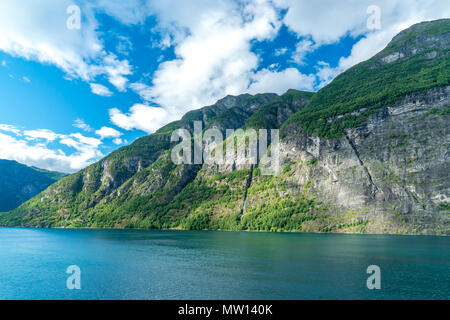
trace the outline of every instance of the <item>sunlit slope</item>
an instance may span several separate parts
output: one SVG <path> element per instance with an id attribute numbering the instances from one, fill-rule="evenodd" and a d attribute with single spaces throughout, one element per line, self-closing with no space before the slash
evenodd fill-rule
<path id="1" fill-rule="evenodd" d="M 432 22 L 427 22 L 415 25 L 397 35 L 387 47 L 372 58 L 353 67 L 339 76 L 331 83 L 314 95 L 307 107 L 298 112 L 295 116 L 291 117 L 284 127 L 285 134 L 288 126 L 293 124 L 301 127 L 304 132 L 322 137 L 333 138 L 342 136 L 344 129 L 353 128 L 365 123 L 369 117 L 382 107 L 392 104 L 408 94 L 436 87 L 442 87 L 450 85 L 450 69 L 449 46 L 450 20 L 446 19 Z"/>
<path id="2" fill-rule="evenodd" d="M 291 90 L 282 96 L 268 94 L 227 97 L 210 106 L 187 113 L 180 121 L 174 122 L 124 148 L 118 150 L 99 162 L 55 184 L 14 211 L 0 216 L 0 223 L 4 225 L 51 227 L 118 227 L 286 231 L 428 234 L 450 234 L 449 194 L 450 106 L 450 19 L 417 24 L 397 35 L 385 49 L 374 57 L 349 69 L 316 94 Z M 170 158 L 170 135 L 174 129 L 183 128 L 193 131 L 193 121 L 202 121 L 203 128 L 234 129 L 282 129 L 280 160 L 281 170 L 276 176 L 262 176 L 260 166 L 174 165 Z"/>
<path id="3" fill-rule="evenodd" d="M 170 139 L 173 130 L 183 128 L 193 132 L 194 121 L 201 121 L 204 129 L 214 127 L 221 130 L 242 128 L 250 118 L 253 125 L 264 123 L 270 128 L 278 128 L 281 123 L 307 103 L 312 94 L 293 90 L 282 96 L 272 94 L 229 96 L 208 107 L 189 112 L 179 121 L 174 122 L 162 128 L 153 134 L 139 139 L 129 146 L 121 148 L 100 161 L 64 179 L 12 212 L 2 217 L 3 224 L 50 227 L 73 226 L 82 227 L 176 227 L 190 214 L 188 209 L 172 215 L 173 208 L 177 208 L 178 195 L 195 179 L 202 165 L 174 165 L 170 157 L 171 144 Z M 260 112 L 269 108 L 271 113 Z M 192 185 L 183 192 L 191 191 Z"/>

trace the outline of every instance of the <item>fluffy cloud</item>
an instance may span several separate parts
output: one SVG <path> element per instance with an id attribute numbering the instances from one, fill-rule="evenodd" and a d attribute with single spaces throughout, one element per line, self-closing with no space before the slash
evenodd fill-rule
<path id="1" fill-rule="evenodd" d="M 27 140 L 33 140 L 42 139 L 46 140 L 50 142 L 55 140 L 58 138 L 62 137 L 62 135 L 57 134 L 50 130 L 46 129 L 39 129 L 37 130 L 27 130 L 23 132 L 24 137 L 25 136 Z"/>
<path id="2" fill-rule="evenodd" d="M 146 17 L 150 15 L 150 12 L 146 3 L 146 1 L 138 0 L 129 0 L 125 1 L 121 0 L 98 0 L 95 4 L 96 8 L 101 10 L 107 14 L 115 18 L 122 23 L 126 25 L 131 25 L 143 23 Z"/>
<path id="3" fill-rule="evenodd" d="M 108 97 L 112 95 L 112 93 L 107 87 L 100 84 L 95 83 L 91 83 L 90 86 L 92 93 L 96 94 L 97 95 Z"/>
<path id="4" fill-rule="evenodd" d="M 143 100 L 150 101 L 152 98 L 152 88 L 149 86 L 143 83 L 139 82 L 135 83 L 130 84 L 130 88 L 138 94 L 140 95 Z"/>
<path id="5" fill-rule="evenodd" d="M 144 104 L 134 104 L 129 110 L 113 108 L 108 111 L 112 123 L 125 130 L 136 129 L 151 133 L 170 121 L 175 120 L 189 110 L 213 103 L 227 94 L 270 92 L 283 93 L 289 88 L 312 90 L 322 87 L 342 72 L 357 63 L 369 58 L 384 47 L 394 35 L 416 22 L 450 16 L 450 7 L 443 0 L 382 0 L 375 2 L 381 8 L 381 29 L 369 31 L 367 8 L 373 4 L 373 0 L 323 1 L 313 2 L 305 0 L 189 0 L 167 0 L 163 1 L 141 0 L 79 0 L 83 16 L 81 30 L 66 29 L 67 8 L 74 1 L 64 0 L 21 1 L 19 5 L 15 0 L 0 1 L 0 50 L 16 56 L 57 66 L 73 78 L 79 78 L 89 83 L 93 93 L 105 96 L 113 95 L 109 88 L 96 83 L 106 78 L 118 91 L 125 91 L 129 87 L 144 99 Z M 144 77 L 130 85 L 128 79 L 135 70 L 126 59 L 120 59 L 134 47 L 129 38 L 121 37 L 115 53 L 106 49 L 94 15 L 99 12 L 104 12 L 127 26 L 135 24 L 145 25 L 146 17 L 153 16 L 156 22 L 149 45 L 163 49 L 173 47 L 175 58 L 161 62 L 149 81 Z M 287 48 L 280 48 L 273 53 L 279 57 L 283 55 L 300 65 L 304 64 L 306 55 L 325 44 L 338 43 L 347 35 L 364 37 L 353 47 L 350 56 L 341 58 L 338 65 L 330 65 L 328 61 L 318 62 L 315 75 L 307 75 L 292 67 L 280 69 L 281 64 L 263 68 L 261 57 L 252 50 L 252 43 L 264 41 L 270 44 L 283 24 L 298 36 L 298 43 L 289 58 Z M 26 133 L 14 127 L 3 127 L 3 132 L 23 134 L 23 138 L 13 138 L 21 143 L 35 147 L 39 144 L 58 141 L 82 154 L 89 154 L 88 150 L 96 150 L 97 140 L 89 141 L 79 136 L 56 136 L 51 140 L 51 133 L 42 130 Z M 103 139 L 110 136 L 116 144 L 124 143 L 120 136 L 97 134 Z M 73 125 L 88 132 L 93 129 L 80 120 Z M 97 132 L 106 133 L 105 126 Z"/>
<path id="6" fill-rule="evenodd" d="M 140 104 L 136 104 L 131 107 L 128 113 L 124 114 L 120 110 L 116 108 L 110 109 L 109 113 L 112 122 L 119 127 L 126 130 L 138 129 L 148 133 L 152 133 L 168 122 L 176 119 L 164 109 L 160 107 L 153 107 L 146 105 Z"/>
<path id="7" fill-rule="evenodd" d="M 125 141 L 120 138 L 115 138 L 114 140 L 113 138 L 113 143 L 116 145 L 122 145 L 120 144 L 126 143 L 126 139 Z"/>
<path id="8" fill-rule="evenodd" d="M 127 60 L 120 60 L 113 54 L 105 50 L 96 30 L 98 25 L 94 15 L 93 7 L 86 1 L 82 1 L 81 11 L 82 17 L 82 26 L 79 30 L 67 28 L 67 20 L 70 16 L 66 11 L 69 6 L 74 5 L 72 0 L 62 0 L 58 1 L 48 0 L 35 1 L 31 0 L 16 1 L 6 0 L 0 2 L 0 50 L 15 56 L 57 66 L 66 72 L 70 77 L 83 79 L 85 81 L 91 81 L 102 74 L 119 90 L 124 90 L 127 80 L 126 76 L 131 74 L 131 68 Z"/>
<path id="9" fill-rule="evenodd" d="M 270 92 L 280 94 L 286 93 L 287 88 L 296 88 L 301 90 L 312 91 L 314 86 L 315 79 L 316 78 L 312 75 L 307 76 L 301 73 L 295 68 L 289 68 L 279 72 L 271 71 L 264 69 L 256 73 L 253 78 L 254 82 L 250 87 L 248 91 L 253 94 L 264 92 Z"/>
<path id="10" fill-rule="evenodd" d="M 80 119 L 76 119 L 73 124 L 73 128 L 74 127 L 84 130 L 82 131 L 91 132 L 94 130 L 89 126 L 89 125 L 84 122 L 84 120 Z"/>
<path id="11" fill-rule="evenodd" d="M 213 5 L 208 1 L 197 1 L 189 2 L 172 0 L 165 2 L 153 2 L 149 7 L 159 18 L 159 28 L 169 32 L 170 44 L 175 46 L 176 59 L 163 62 L 153 76 L 152 83 L 134 83 L 130 87 L 145 100 L 159 105 L 163 109 L 140 105 L 132 107 L 127 116 L 114 109 L 110 112 L 112 122 L 120 127 L 128 130 L 134 128 L 152 132 L 161 125 L 178 118 L 189 110 L 213 103 L 227 94 L 239 94 L 245 92 L 257 93 L 266 91 L 284 93 L 288 88 L 312 89 L 312 78 L 293 69 L 289 69 L 279 72 L 267 69 L 257 71 L 259 66 L 259 58 L 251 49 L 251 42 L 255 40 L 260 41 L 274 39 L 281 25 L 279 12 L 267 0 L 258 0 L 241 2 L 219 1 Z M 136 114 L 150 117 L 145 121 Z"/>
<path id="12" fill-rule="evenodd" d="M 99 136 L 100 136 L 101 139 L 108 138 L 118 138 L 123 135 L 122 134 L 122 133 L 117 130 L 116 129 L 104 126 L 100 129 L 95 131 L 95 134 Z"/>
<path id="13" fill-rule="evenodd" d="M 401 26 L 395 25 L 388 28 L 369 34 L 354 45 L 349 56 L 347 57 L 343 57 L 339 60 L 339 64 L 335 67 L 331 67 L 327 62 L 320 62 L 317 67 L 318 71 L 317 76 L 319 83 L 319 88 L 323 87 L 333 80 L 337 76 L 349 68 L 365 60 L 369 59 L 384 48 L 391 40 L 394 36 L 405 28 Z"/>
<path id="14" fill-rule="evenodd" d="M 174 21 L 174 23 L 185 23 L 189 30 L 189 35 L 176 46 L 175 51 L 177 59 L 163 62 L 154 75 L 152 86 L 145 91 L 145 97 L 162 106 L 172 113 L 180 115 L 190 109 L 210 104 L 227 94 L 238 94 L 247 90 L 251 82 L 251 78 L 258 66 L 258 56 L 250 50 L 250 41 L 254 39 L 261 40 L 274 38 L 280 25 L 277 13 L 267 1 L 259 0 L 252 2 L 248 2 L 244 8 L 224 4 L 213 9 L 208 7 L 194 14 L 196 18 L 186 22 Z"/>
<path id="15" fill-rule="evenodd" d="M 0 130 L 5 131 L 13 132 L 14 136 L 0 132 L 0 158 L 4 159 L 15 160 L 21 163 L 45 169 L 69 173 L 77 171 L 87 166 L 102 157 L 104 155 L 98 150 L 102 142 L 98 139 L 86 137 L 78 133 L 67 135 L 58 134 L 54 133 L 49 130 L 32 130 L 22 132 L 18 129 L 5 128 L 8 130 L 2 130 L 0 126 Z M 48 146 L 49 142 L 58 143 L 75 150 L 69 154 L 59 149 L 53 149 Z"/>
<path id="16" fill-rule="evenodd" d="M 296 0 L 273 0 L 276 5 L 287 10 L 283 20 L 284 24 L 299 35 L 304 36 L 309 34 L 316 43 L 330 43 L 337 42 L 339 38 L 348 33 L 357 34 L 362 34 L 365 30 L 365 22 L 367 18 L 366 11 L 367 6 L 374 3 L 373 1 L 359 0 L 338 1 L 328 0 L 318 1 Z"/>
<path id="17" fill-rule="evenodd" d="M 280 48 L 275 50 L 274 55 L 276 56 L 280 56 L 286 54 L 286 53 L 288 50 L 288 48 L 283 47 L 285 48 Z"/>
<path id="18" fill-rule="evenodd" d="M 297 43 L 295 52 L 293 53 L 292 57 L 293 61 L 299 65 L 301 65 L 305 64 L 304 60 L 307 54 L 310 52 L 314 51 L 317 47 L 312 41 L 308 40 L 302 40 Z"/>
<path id="19" fill-rule="evenodd" d="M 282 93 L 290 88 L 313 90 L 324 86 L 340 73 L 357 63 L 369 58 L 386 46 L 395 34 L 416 22 L 448 16 L 448 7 L 440 0 L 429 0 L 425 2 L 400 0 L 395 1 L 387 0 L 377 1 L 381 11 L 381 30 L 369 30 L 367 23 L 371 13 L 366 10 L 374 3 L 369 0 L 332 1 L 328 0 L 313 3 L 305 0 L 283 0 L 217 1 L 198 0 L 192 1 L 171 0 L 162 2 L 152 1 L 135 1 L 126 5 L 120 2 L 102 2 L 108 12 L 124 23 L 142 23 L 147 15 L 155 15 L 159 23 L 155 29 L 163 34 L 160 47 L 174 46 L 176 59 L 162 62 L 153 76 L 151 83 L 140 82 L 131 84 L 131 88 L 140 95 L 143 100 L 161 106 L 162 110 L 147 106 L 134 107 L 125 115 L 115 108 L 110 112 L 111 120 L 118 126 L 127 130 L 136 129 L 153 132 L 158 126 L 178 118 L 187 111 L 209 104 L 228 94 L 271 92 Z M 300 65 L 304 64 L 305 56 L 325 44 L 338 43 L 345 35 L 364 36 L 353 48 L 350 56 L 342 58 L 338 66 L 331 66 L 325 61 L 318 63 L 316 75 L 306 75 L 293 68 L 277 70 L 271 67 L 260 70 L 260 58 L 251 49 L 251 42 L 274 39 L 282 23 L 298 35 L 299 40 L 291 57 L 292 61 Z M 278 56 L 285 54 L 288 49 L 282 48 L 274 53 Z M 136 10 L 125 10 L 124 6 L 133 6 Z M 286 9 L 286 14 L 281 16 L 279 9 Z M 137 114 L 151 118 L 137 119 Z"/>
<path id="20" fill-rule="evenodd" d="M 384 48 L 396 34 L 416 23 L 423 21 L 450 17 L 450 7 L 445 1 L 437 0 L 414 1 L 404 0 L 380 0 L 375 2 L 380 10 L 380 29 L 368 29 L 368 23 L 373 13 L 368 8 L 374 4 L 373 0 L 360 0 L 338 1 L 327 0 L 314 2 L 294 0 L 274 0 L 275 5 L 288 10 L 282 22 L 286 25 L 300 37 L 307 37 L 312 39 L 314 43 L 314 49 L 324 44 L 338 43 L 343 36 L 350 35 L 354 37 L 361 35 L 365 36 L 352 48 L 350 56 L 341 58 L 338 66 L 332 67 L 325 62 L 321 62 L 317 66 L 318 71 L 316 75 L 318 80 L 318 88 L 323 87 L 338 75 L 352 66 L 358 63 L 368 59 Z M 300 50 L 300 53 L 305 53 L 305 50 Z M 299 52 L 299 44 L 296 52 Z M 308 46 L 306 46 L 306 52 L 308 52 Z M 300 54 L 300 58 L 305 56 Z"/>
<path id="21" fill-rule="evenodd" d="M 247 89 L 249 84 L 252 71 L 257 67 L 258 58 L 250 49 L 250 40 L 255 39 L 265 39 L 273 37 L 277 32 L 279 25 L 276 12 L 264 0 L 257 3 L 248 3 L 243 10 L 234 3 L 227 1 L 220 1 L 213 4 L 207 1 L 195 1 L 187 3 L 180 1 L 169 1 L 162 3 L 154 3 L 150 5 L 152 10 L 157 14 L 161 24 L 160 28 L 175 33 L 171 38 L 176 44 L 175 52 L 178 57 L 174 60 L 162 62 L 153 78 L 153 83 L 145 85 L 141 83 L 131 86 L 146 100 L 150 100 L 166 108 L 168 112 L 180 115 L 189 109 L 208 104 L 227 94 L 237 94 Z M 177 37 L 177 31 L 180 30 L 188 29 L 187 36 L 183 38 Z"/>
<path id="22" fill-rule="evenodd" d="M 11 132 L 17 135 L 19 135 L 21 131 L 16 127 L 12 125 L 4 124 L 0 124 L 0 131 L 9 132 Z"/>
<path id="23" fill-rule="evenodd" d="M 124 55 L 128 56 L 133 49 L 133 44 L 130 39 L 124 36 L 118 35 L 117 36 L 118 43 L 116 46 L 116 51 L 121 54 Z"/>
<path id="24" fill-rule="evenodd" d="M 114 85 L 119 91 L 126 91 L 126 86 L 129 80 L 124 76 L 132 74 L 131 67 L 127 60 L 119 61 L 115 55 L 110 54 L 104 58 L 105 66 L 103 67 L 108 76 L 110 83 Z"/>

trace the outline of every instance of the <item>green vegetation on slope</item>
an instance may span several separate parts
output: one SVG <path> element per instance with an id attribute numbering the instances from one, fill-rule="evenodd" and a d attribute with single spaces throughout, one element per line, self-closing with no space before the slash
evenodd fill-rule
<path id="1" fill-rule="evenodd" d="M 262 107 L 249 118 L 245 124 L 244 129 L 250 128 L 259 129 L 263 128 L 268 129 L 279 129 L 282 124 L 286 119 L 286 118 L 293 114 L 306 105 L 306 104 L 312 97 L 315 93 L 295 90 L 288 90 L 285 94 Z"/>
<path id="2" fill-rule="evenodd" d="M 342 183 L 332 177 L 342 175 L 347 184 L 342 189 L 356 187 L 352 180 L 358 180 L 357 193 L 366 189 L 366 175 L 371 173 L 362 162 L 375 166 L 369 159 L 360 159 L 355 146 L 338 155 L 339 148 L 349 146 L 344 139 L 331 146 L 325 144 L 336 142 L 320 139 L 320 153 L 338 150 L 335 154 L 316 156 L 314 146 L 308 141 L 300 141 L 287 152 L 302 153 L 301 161 L 283 164 L 283 171 L 278 177 L 262 176 L 258 168 L 243 169 L 230 166 L 225 168 L 203 165 L 174 165 L 170 159 L 170 151 L 174 144 L 169 141 L 172 131 L 181 127 L 193 131 L 193 121 L 201 121 L 204 129 L 215 127 L 221 130 L 242 128 L 269 129 L 283 127 L 284 134 L 295 134 L 300 130 L 319 136 L 330 138 L 339 137 L 344 129 L 361 125 L 378 109 L 398 101 L 410 93 L 448 85 L 449 61 L 448 42 L 449 20 L 415 26 L 401 34 L 382 52 L 373 58 L 348 70 L 317 94 L 290 90 L 282 96 L 272 94 L 229 96 L 208 107 L 189 112 L 180 120 L 167 125 L 151 135 L 139 139 L 130 146 L 119 149 L 101 161 L 55 184 L 14 211 L 0 215 L 0 225 L 55 227 L 171 228 L 200 230 L 209 229 L 277 231 L 350 232 L 364 232 L 373 226 L 371 212 L 365 207 L 349 210 L 336 207 L 321 192 L 326 183 Z M 386 175 L 385 170 L 375 171 L 381 181 L 375 181 L 390 196 L 400 188 L 402 192 L 404 182 L 392 175 Z M 391 145 L 395 155 L 400 155 L 411 140 L 408 133 L 399 133 L 388 136 L 386 145 Z M 440 105 L 423 115 L 433 119 L 448 115 L 447 107 Z M 389 214 L 400 211 L 401 203 L 397 198 L 389 203 Z M 391 221 L 393 229 L 401 223 L 405 231 L 412 222 L 399 213 L 405 220 Z M 445 137 L 445 120 L 442 125 L 431 128 Z M 443 202 L 436 206 L 442 212 L 448 211 L 448 204 Z M 302 142 L 313 150 L 297 150 Z M 372 157 L 378 150 L 372 150 L 361 155 Z M 359 201 L 372 195 L 367 193 L 360 196 Z M 424 224 L 414 217 L 419 228 Z M 432 160 L 438 157 L 427 152 Z M 338 168 L 334 173 L 328 165 Z M 413 194 L 406 188 L 403 193 Z M 366 147 L 379 146 L 373 143 Z M 345 159 L 350 161 L 340 166 Z"/>
<path id="3" fill-rule="evenodd" d="M 14 209 L 37 194 L 45 189 L 50 185 L 67 175 L 61 173 L 49 171 L 24 165 L 14 161 L 0 160 L 0 212 Z"/>
<path id="4" fill-rule="evenodd" d="M 289 119 L 283 127 L 282 134 L 286 134 L 287 127 L 295 124 L 307 133 L 326 138 L 337 138 L 343 134 L 344 129 L 357 127 L 363 124 L 377 109 L 393 103 L 408 94 L 436 87 L 449 85 L 450 55 L 449 48 L 440 48 L 428 43 L 428 38 L 450 33 L 450 19 L 420 24 L 401 34 L 384 50 L 372 58 L 351 68 L 339 76 L 313 96 L 309 104 Z M 418 49 L 417 53 L 403 58 L 391 63 L 382 62 L 383 58 L 394 52 L 398 52 L 402 49 Z"/>
<path id="5" fill-rule="evenodd" d="M 230 185 L 246 180 L 238 173 L 230 173 L 229 177 L 222 177 L 226 182 L 221 189 L 215 181 L 218 176 L 195 179 L 202 166 L 188 165 L 174 165 L 170 158 L 170 149 L 175 144 L 170 142 L 171 132 L 179 127 L 193 131 L 193 121 L 202 121 L 204 129 L 213 126 L 223 129 L 233 128 L 237 129 L 242 127 L 250 117 L 276 100 L 280 101 L 274 110 L 278 123 L 274 123 L 277 127 L 292 114 L 297 111 L 306 104 L 311 94 L 291 90 L 287 98 L 273 94 L 243 95 L 236 97 L 227 97 L 218 101 L 215 105 L 190 112 L 181 119 L 162 128 L 154 134 L 139 139 L 129 146 L 121 148 L 100 161 L 67 178 L 63 179 L 40 195 L 32 199 L 13 212 L 0 216 L 0 223 L 10 225 L 22 225 L 46 227 L 77 227 L 88 226 L 92 227 L 181 228 L 199 228 L 195 216 L 204 214 L 211 205 L 210 200 L 217 206 L 226 206 L 239 196 L 245 186 L 245 181 L 239 190 L 230 191 Z M 232 228 L 231 224 L 225 222 L 216 228 Z M 234 210 L 239 212 L 239 203 Z"/>

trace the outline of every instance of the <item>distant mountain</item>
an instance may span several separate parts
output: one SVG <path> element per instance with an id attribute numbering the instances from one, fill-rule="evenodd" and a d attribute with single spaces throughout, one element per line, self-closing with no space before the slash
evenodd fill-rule
<path id="1" fill-rule="evenodd" d="M 32 198 L 52 184 L 66 176 L 65 174 L 45 170 L 34 167 L 29 167 L 14 161 L 4 160 L 0 160 L 0 212 L 9 211 L 17 207 L 26 201 Z"/>
<path id="2" fill-rule="evenodd" d="M 158 131 L 112 153 L 102 160 L 56 183 L 40 194 L 13 211 L 0 215 L 0 224 L 12 226 L 210 229 L 358 233 L 450 234 L 450 152 L 450 19 L 416 24 L 397 35 L 385 49 L 372 58 L 349 69 L 316 94 L 292 90 L 281 96 L 270 94 L 229 96 L 210 106 L 187 113 L 181 120 L 169 124 Z M 236 162 L 224 165 L 175 165 L 169 157 L 174 144 L 169 141 L 174 129 L 183 128 L 193 132 L 193 121 L 201 121 L 204 129 L 215 128 L 221 130 L 242 128 L 281 129 L 281 174 L 274 176 L 263 176 L 259 166 L 242 166 Z"/>

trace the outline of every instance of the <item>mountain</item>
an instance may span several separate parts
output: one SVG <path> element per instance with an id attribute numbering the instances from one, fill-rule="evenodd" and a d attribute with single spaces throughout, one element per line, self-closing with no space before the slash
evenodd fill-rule
<path id="1" fill-rule="evenodd" d="M 14 209 L 26 201 L 32 198 L 55 182 L 67 175 L 64 174 L 26 166 L 15 161 L 4 160 L 0 160 L 0 174 L 1 178 L 0 183 L 0 212 Z"/>
<path id="2" fill-rule="evenodd" d="M 104 159 L 77 173 L 63 179 L 13 211 L 0 215 L 0 224 L 15 226 L 209 229 L 320 232 L 431 234 L 450 235 L 449 177 L 450 43 L 450 19 L 444 19 L 415 25 L 397 35 L 385 49 L 372 58 L 349 69 L 316 94 L 292 90 L 281 96 L 270 94 L 229 96 L 210 106 L 187 113 L 181 120 L 167 125 L 156 132 L 112 153 Z M 229 128 L 281 129 L 280 157 L 281 171 L 278 175 L 266 176 L 261 173 L 261 166 L 239 165 L 239 155 L 232 164 L 216 165 L 207 164 L 177 165 L 171 161 L 171 132 L 182 127 L 193 134 L 193 121 L 201 121 L 203 129 L 216 128 L 223 132 Z"/>

